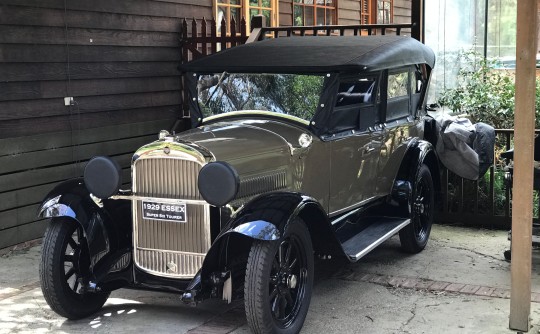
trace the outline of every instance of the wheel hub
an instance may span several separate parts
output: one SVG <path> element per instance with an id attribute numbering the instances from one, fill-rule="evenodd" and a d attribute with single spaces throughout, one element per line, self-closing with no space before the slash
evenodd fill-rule
<path id="1" fill-rule="evenodd" d="M 289 275 L 288 279 L 287 280 L 287 285 L 289 289 L 293 289 L 296 288 L 298 280 L 296 275 Z"/>
<path id="2" fill-rule="evenodd" d="M 422 198 L 417 198 L 414 205 L 416 213 L 419 214 L 423 214 L 425 211 L 425 206 L 423 202 L 424 199 Z"/>

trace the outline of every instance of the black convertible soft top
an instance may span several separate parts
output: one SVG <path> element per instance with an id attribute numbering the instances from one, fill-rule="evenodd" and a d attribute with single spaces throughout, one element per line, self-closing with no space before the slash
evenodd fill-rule
<path id="1" fill-rule="evenodd" d="M 181 71 L 186 72 L 211 73 L 226 71 L 240 73 L 310 73 L 354 71 L 372 71 L 414 64 L 426 64 L 432 69 L 436 60 L 433 51 L 428 47 L 413 38 L 402 36 L 303 36 L 301 37 L 285 37 L 269 39 L 234 47 L 193 61 L 180 66 Z"/>

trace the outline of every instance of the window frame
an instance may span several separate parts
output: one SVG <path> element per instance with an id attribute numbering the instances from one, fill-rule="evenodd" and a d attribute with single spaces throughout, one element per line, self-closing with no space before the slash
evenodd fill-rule
<path id="1" fill-rule="evenodd" d="M 291 4 L 292 14 L 292 26 L 298 26 L 295 21 L 295 7 L 299 7 L 302 8 L 302 17 L 303 23 L 299 26 L 314 26 L 319 25 L 317 22 L 317 9 L 324 9 L 324 21 L 321 25 L 328 25 L 327 20 L 328 17 L 327 12 L 328 10 L 332 10 L 332 20 L 333 22 L 329 25 L 334 25 L 338 24 L 338 16 L 339 4 L 338 0 L 332 0 L 334 4 L 330 6 L 325 4 L 317 4 L 317 0 L 313 0 L 313 4 L 305 4 L 304 1 L 306 0 L 293 0 Z M 306 7 L 313 9 L 312 16 L 313 14 L 313 24 L 306 25 Z"/>
<path id="2" fill-rule="evenodd" d="M 219 13 L 219 7 L 226 8 L 227 10 L 225 19 L 227 23 L 227 35 L 230 35 L 230 24 L 231 19 L 230 14 L 230 8 L 238 8 L 242 17 L 236 18 L 235 19 L 238 25 L 243 16 L 246 18 L 246 32 L 248 36 L 251 31 L 251 18 L 250 14 L 252 9 L 258 10 L 260 14 L 264 10 L 270 10 L 270 21 L 266 23 L 269 26 L 275 27 L 279 26 L 279 0 L 269 0 L 270 4 L 270 7 L 264 7 L 261 0 L 256 0 L 259 5 L 252 5 L 250 0 L 238 0 L 238 4 L 230 4 L 230 0 L 213 0 L 213 11 L 217 26 L 220 27 L 221 21 L 218 17 Z M 237 28 L 237 34 L 240 34 L 240 30 Z"/>
<path id="3" fill-rule="evenodd" d="M 342 84 L 349 84 L 366 79 L 373 82 L 373 88 L 371 92 L 371 97 L 369 101 L 344 105 L 338 105 L 336 100 L 332 109 L 329 121 L 329 129 L 325 135 L 330 137 L 339 138 L 357 133 L 363 133 L 370 132 L 376 125 L 381 123 L 381 115 L 379 111 L 380 97 L 381 72 L 366 74 L 346 74 L 339 77 L 335 93 L 336 97 L 339 95 Z M 345 121 L 348 119 L 339 114 L 354 114 L 355 121 L 345 124 L 338 121 Z M 375 121 L 370 121 L 373 117 Z"/>
<path id="4" fill-rule="evenodd" d="M 390 122 L 409 117 L 414 115 L 411 106 L 412 100 L 411 79 L 413 68 L 415 66 L 406 66 L 385 71 L 386 72 L 384 78 L 385 88 L 384 101 L 385 99 L 384 108 L 384 122 Z M 402 73 L 407 73 L 407 81 L 405 85 L 408 94 L 399 96 L 391 97 L 388 96 L 388 90 L 389 76 L 399 74 Z M 389 106 L 393 106 L 396 108 L 401 108 L 397 112 L 389 114 Z M 406 108 L 407 112 L 404 112 Z M 404 111 L 399 111 L 402 109 Z"/>
<path id="5" fill-rule="evenodd" d="M 375 22 L 379 24 L 389 24 L 393 23 L 394 19 L 394 0 L 373 0 L 375 3 L 376 13 L 375 18 Z M 387 3 L 389 4 L 388 22 L 384 22 L 384 18 L 382 23 L 379 20 L 379 13 L 384 10 L 384 4 Z M 381 3 L 383 4 L 383 8 L 378 7 Z"/>

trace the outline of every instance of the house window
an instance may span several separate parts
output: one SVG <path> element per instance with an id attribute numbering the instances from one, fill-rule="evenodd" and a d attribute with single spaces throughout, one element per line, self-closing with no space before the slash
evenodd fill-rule
<path id="1" fill-rule="evenodd" d="M 392 23 L 393 19 L 393 0 L 377 0 L 377 23 L 382 24 L 387 24 Z"/>
<path id="2" fill-rule="evenodd" d="M 242 17 L 246 18 L 246 27 L 248 34 L 251 29 L 250 25 L 252 17 L 256 15 L 262 15 L 266 17 L 266 24 L 270 26 L 278 26 L 277 15 L 278 9 L 277 9 L 279 0 L 214 0 L 215 15 L 218 31 L 221 32 L 221 22 L 224 18 L 228 24 L 234 18 L 237 25 L 236 30 L 238 34 L 240 31 L 240 22 Z M 230 27 L 227 23 L 227 34 L 230 34 Z"/>
<path id="3" fill-rule="evenodd" d="M 393 22 L 393 0 L 360 0 L 360 24 L 388 24 Z"/>
<path id="4" fill-rule="evenodd" d="M 336 16 L 337 0 L 293 0 L 293 25 L 298 26 L 331 25 L 336 24 Z"/>

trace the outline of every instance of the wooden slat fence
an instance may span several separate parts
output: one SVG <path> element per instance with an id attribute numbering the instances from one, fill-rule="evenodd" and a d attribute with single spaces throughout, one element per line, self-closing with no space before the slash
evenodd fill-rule
<path id="1" fill-rule="evenodd" d="M 0 0 L 0 249 L 42 236 L 46 223 L 36 220 L 36 212 L 39 204 L 49 190 L 63 180 L 81 175 L 85 162 L 94 155 L 110 155 L 122 164 L 126 181 L 130 179 L 129 164 L 133 150 L 155 138 L 160 129 L 170 129 L 177 120 L 182 119 L 180 74 L 177 68 L 181 54 L 179 45 L 181 17 L 212 16 L 212 2 L 208 0 L 195 1 L 111 0 Z M 74 104 L 64 106 L 64 97 L 73 97 Z"/>

